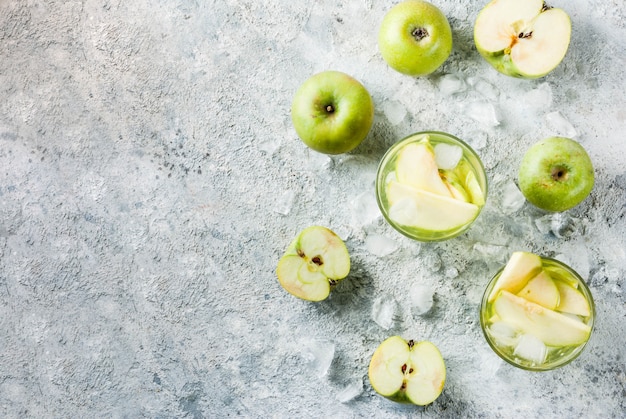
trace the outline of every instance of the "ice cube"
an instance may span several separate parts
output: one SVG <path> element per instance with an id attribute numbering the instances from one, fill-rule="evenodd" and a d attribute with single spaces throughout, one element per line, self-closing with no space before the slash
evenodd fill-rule
<path id="1" fill-rule="evenodd" d="M 445 96 L 450 96 L 462 92 L 466 90 L 466 84 L 464 80 L 453 74 L 446 74 L 439 79 L 438 86 L 440 93 Z"/>
<path id="2" fill-rule="evenodd" d="M 356 222 L 359 226 L 365 226 L 370 224 L 380 217 L 381 213 L 376 200 L 375 194 L 371 191 L 365 191 L 360 194 L 350 203 L 354 218 Z"/>
<path id="3" fill-rule="evenodd" d="M 581 224 L 578 219 L 572 218 L 568 214 L 564 213 L 554 213 L 551 218 L 551 230 L 554 235 L 558 238 L 568 238 L 581 233 Z"/>
<path id="4" fill-rule="evenodd" d="M 279 198 L 274 201 L 274 205 L 273 210 L 278 213 L 282 215 L 287 215 L 290 213 L 295 197 L 295 192 L 292 190 L 288 190 L 283 192 Z"/>
<path id="5" fill-rule="evenodd" d="M 341 403 L 345 403 L 349 402 L 353 400 L 360 395 L 363 391 L 363 379 L 357 379 L 352 382 L 347 384 L 343 389 L 338 392 L 335 399 Z"/>
<path id="6" fill-rule="evenodd" d="M 473 249 L 479 254 L 483 257 L 494 259 L 502 259 L 508 257 L 508 250 L 506 246 L 499 245 L 486 243 L 478 242 L 474 244 Z"/>
<path id="7" fill-rule="evenodd" d="M 367 236 L 365 241 L 365 245 L 368 251 L 374 255 L 380 257 L 384 257 L 396 251 L 399 245 L 393 240 L 387 237 L 381 235 L 375 234 L 371 234 Z"/>
<path id="8" fill-rule="evenodd" d="M 426 285 L 413 285 L 409 290 L 409 295 L 411 307 L 411 312 L 415 315 L 423 315 L 428 313 L 431 309 L 433 305 L 433 299 L 434 291 L 433 287 Z"/>
<path id="9" fill-rule="evenodd" d="M 431 271 L 436 272 L 440 270 L 442 266 L 442 262 L 440 256 L 435 252 L 431 252 L 433 253 L 425 254 L 422 258 L 422 262 L 425 267 Z"/>
<path id="10" fill-rule="evenodd" d="M 517 329 L 513 326 L 503 321 L 496 321 L 491 324 L 488 328 L 490 337 L 495 341 L 498 346 L 510 347 L 515 346 L 519 338 Z"/>
<path id="11" fill-rule="evenodd" d="M 397 308 L 397 302 L 393 297 L 387 296 L 381 296 L 374 301 L 371 314 L 373 320 L 381 327 L 386 330 L 391 329 L 394 325 Z"/>
<path id="12" fill-rule="evenodd" d="M 488 134 L 482 131 L 474 131 L 464 138 L 466 141 L 473 149 L 478 150 L 482 149 L 487 146 Z"/>
<path id="13" fill-rule="evenodd" d="M 577 132 L 571 123 L 558 111 L 553 112 L 549 113 L 545 117 L 549 127 L 555 131 L 555 134 L 560 135 L 571 138 L 577 137 Z"/>
<path id="14" fill-rule="evenodd" d="M 547 354 L 547 348 L 543 341 L 532 335 L 528 334 L 522 334 L 513 352 L 514 355 L 537 364 L 544 364 Z"/>
<path id="15" fill-rule="evenodd" d="M 467 80 L 472 86 L 474 90 L 475 90 L 482 95 L 490 100 L 497 101 L 500 93 L 498 89 L 495 86 L 481 78 L 474 78 L 472 77 Z"/>
<path id="16" fill-rule="evenodd" d="M 438 168 L 444 170 L 451 170 L 455 168 L 458 164 L 461 159 L 463 154 L 463 150 L 460 146 L 441 143 L 434 146 L 435 160 Z"/>
<path id="17" fill-rule="evenodd" d="M 480 124 L 486 127 L 494 127 L 500 125 L 500 118 L 499 113 L 494 105 L 486 101 L 473 101 L 475 102 L 470 102 L 466 105 L 464 110 L 467 116 L 468 116 Z"/>
<path id="18" fill-rule="evenodd" d="M 445 268 L 444 272 L 444 276 L 447 278 L 452 279 L 458 277 L 459 273 L 458 269 L 452 266 Z"/>
<path id="19" fill-rule="evenodd" d="M 401 103 L 397 101 L 390 100 L 383 102 L 382 108 L 383 112 L 387 118 L 389 122 L 393 125 L 397 125 L 403 121 L 407 113 L 406 107 Z"/>
<path id="20" fill-rule="evenodd" d="M 306 339 L 302 345 L 302 355 L 308 367 L 317 377 L 321 378 L 327 375 L 335 355 L 335 345 L 332 341 L 324 339 Z"/>
<path id="21" fill-rule="evenodd" d="M 307 147 L 305 151 L 304 163 L 303 170 L 314 171 L 323 171 L 328 169 L 332 167 L 333 163 L 332 159 L 327 155 L 323 153 L 317 152 Z"/>
<path id="22" fill-rule="evenodd" d="M 537 111 L 541 110 L 548 109 L 552 103 L 552 89 L 547 82 L 542 83 L 536 88 L 530 91 L 523 95 L 523 103 L 532 109 Z"/>
<path id="23" fill-rule="evenodd" d="M 526 201 L 524 196 L 514 182 L 510 181 L 504 186 L 502 194 L 502 208 L 503 212 L 510 215 L 522 208 Z"/>

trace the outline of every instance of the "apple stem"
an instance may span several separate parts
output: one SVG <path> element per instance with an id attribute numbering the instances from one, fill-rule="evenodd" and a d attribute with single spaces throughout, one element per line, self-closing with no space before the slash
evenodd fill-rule
<path id="1" fill-rule="evenodd" d="M 429 35 L 428 31 L 424 28 L 420 27 L 414 29 L 411 33 L 411 34 L 417 42 L 421 41 L 423 39 L 429 36 Z"/>
<path id="2" fill-rule="evenodd" d="M 543 12 L 547 10 L 552 9 L 553 7 L 548 5 L 548 4 L 544 2 L 542 7 L 541 12 Z"/>
<path id="3" fill-rule="evenodd" d="M 325 109 L 326 109 L 326 112 L 331 113 L 335 112 L 334 111 L 334 107 L 330 104 L 328 105 L 327 105 Z"/>
<path id="4" fill-rule="evenodd" d="M 411 348 L 413 347 L 415 342 L 413 341 L 415 340 L 410 339 L 412 340 L 410 340 L 407 342 L 410 349 Z"/>

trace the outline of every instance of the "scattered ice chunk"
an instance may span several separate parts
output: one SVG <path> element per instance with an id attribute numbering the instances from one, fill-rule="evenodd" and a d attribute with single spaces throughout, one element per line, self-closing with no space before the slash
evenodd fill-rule
<path id="1" fill-rule="evenodd" d="M 505 214 L 512 214 L 522 208 L 526 201 L 524 196 L 514 182 L 510 181 L 504 186 L 502 194 L 502 209 Z"/>
<path id="2" fill-rule="evenodd" d="M 363 379 L 357 379 L 352 382 L 347 384 L 343 389 L 338 392 L 335 399 L 341 403 L 347 403 L 353 400 L 360 395 L 363 391 Z"/>
<path id="3" fill-rule="evenodd" d="M 468 79 L 474 90 L 485 97 L 493 101 L 497 101 L 500 93 L 498 89 L 495 86 L 481 78 L 475 78 L 473 77 Z"/>
<path id="4" fill-rule="evenodd" d="M 536 88 L 530 91 L 523 95 L 523 103 L 525 104 L 533 110 L 538 111 L 547 109 L 551 106 L 552 102 L 552 89 L 547 82 L 542 83 Z"/>
<path id="5" fill-rule="evenodd" d="M 404 119 L 407 113 L 406 107 L 401 103 L 397 101 L 393 100 L 388 100 L 383 103 L 382 109 L 389 122 L 394 126 L 400 124 Z"/>
<path id="6" fill-rule="evenodd" d="M 458 277 L 459 273 L 458 269 L 456 267 L 450 266 L 446 268 L 444 272 L 444 276 L 449 279 L 452 279 Z"/>
<path id="7" fill-rule="evenodd" d="M 273 155 L 280 146 L 280 141 L 279 141 L 275 139 L 268 139 L 268 140 L 260 142 L 258 145 L 258 149 L 263 152 L 269 156 Z"/>
<path id="8" fill-rule="evenodd" d="M 306 362 L 309 368 L 317 377 L 321 378 L 327 375 L 335 355 L 335 345 L 332 341 L 324 339 L 319 340 L 315 339 L 307 339 L 303 344 L 302 355 Z"/>
<path id="9" fill-rule="evenodd" d="M 463 150 L 460 146 L 447 144 L 443 143 L 440 143 L 434 146 L 435 161 L 439 169 L 446 170 L 451 170 L 455 168 L 458 164 L 461 159 L 463 154 Z"/>
<path id="10" fill-rule="evenodd" d="M 380 217 L 381 213 L 376 200 L 375 194 L 371 191 L 365 191 L 358 195 L 351 203 L 351 207 L 353 211 L 353 215 L 356 222 L 359 226 L 364 226 L 368 225 Z"/>
<path id="11" fill-rule="evenodd" d="M 540 364 L 544 363 L 547 355 L 547 347 L 541 340 L 530 334 L 522 334 L 514 350 L 513 354 L 536 364 Z"/>
<path id="12" fill-rule="evenodd" d="M 516 345 L 519 337 L 518 332 L 513 326 L 503 321 L 496 321 L 489 326 L 489 333 L 492 338 L 498 346 L 511 347 Z"/>
<path id="13" fill-rule="evenodd" d="M 466 84 L 464 80 L 453 74 L 446 74 L 439 79 L 438 86 L 440 93 L 445 96 L 450 96 L 462 92 L 466 90 Z"/>
<path id="14" fill-rule="evenodd" d="M 326 170 L 332 167 L 333 163 L 332 159 L 327 155 L 323 153 L 317 152 L 307 147 L 305 151 L 304 170 L 313 171 L 321 171 Z"/>
<path id="15" fill-rule="evenodd" d="M 488 377 L 494 377 L 500 368 L 503 364 L 503 360 L 500 358 L 492 351 L 486 352 L 486 351 L 481 354 L 481 373 Z"/>
<path id="16" fill-rule="evenodd" d="M 436 272 L 440 270 L 442 266 L 442 262 L 441 259 L 437 253 L 433 252 L 432 253 L 424 255 L 422 259 L 422 261 L 425 267 L 431 271 Z"/>
<path id="17" fill-rule="evenodd" d="M 494 127 L 500 125 L 500 116 L 495 106 L 487 101 L 474 101 L 467 104 L 464 109 L 467 116 L 468 116 L 480 124 L 486 127 Z"/>
<path id="18" fill-rule="evenodd" d="M 479 254 L 484 257 L 490 258 L 494 258 L 498 259 L 506 257 L 508 250 L 506 246 L 478 242 L 474 244 L 473 249 Z"/>
<path id="19" fill-rule="evenodd" d="M 466 136 L 465 140 L 474 150 L 478 150 L 482 149 L 487 146 L 488 134 L 482 131 L 475 131 Z"/>
<path id="20" fill-rule="evenodd" d="M 551 233 L 558 238 L 567 238 L 582 234 L 584 229 L 582 222 L 578 219 L 571 217 L 565 213 L 554 213 L 545 215 L 535 220 L 535 225 L 542 234 L 547 234 Z"/>
<path id="21" fill-rule="evenodd" d="M 295 197 L 295 192 L 292 190 L 287 190 L 274 202 L 274 206 L 273 210 L 278 213 L 283 215 L 287 215 L 290 213 Z"/>
<path id="22" fill-rule="evenodd" d="M 365 245 L 368 251 L 374 255 L 380 257 L 384 257 L 394 252 L 398 249 L 398 244 L 393 240 L 387 237 L 381 235 L 375 234 L 371 234 L 367 236 L 365 241 Z"/>
<path id="23" fill-rule="evenodd" d="M 381 296 L 375 300 L 372 309 L 371 315 L 373 320 L 381 327 L 386 330 L 388 330 L 393 327 L 395 320 L 396 313 L 397 309 L 397 304 L 396 300 L 392 297 L 388 296 Z"/>
<path id="24" fill-rule="evenodd" d="M 433 299 L 434 291 L 433 287 L 426 285 L 413 285 L 409 290 L 409 295 L 411 307 L 411 312 L 415 315 L 423 315 L 428 313 L 432 309 L 433 303 Z"/>
<path id="25" fill-rule="evenodd" d="M 558 111 L 555 111 L 550 113 L 546 114 L 546 120 L 550 128 L 554 130 L 556 135 L 561 135 L 566 137 L 573 138 L 577 136 L 577 132 L 571 123 Z"/>
<path id="26" fill-rule="evenodd" d="M 545 235 L 549 234 L 551 230 L 551 214 L 549 214 L 538 218 L 534 221 L 535 225 L 536 226 L 538 231 Z"/>

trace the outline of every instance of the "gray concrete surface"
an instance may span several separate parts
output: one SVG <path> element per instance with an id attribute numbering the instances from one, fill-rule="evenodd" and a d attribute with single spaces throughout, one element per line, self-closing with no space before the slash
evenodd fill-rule
<path id="1" fill-rule="evenodd" d="M 434 75 L 416 80 L 388 69 L 376 49 L 377 27 L 392 1 L 166 1 L 0 1 L 0 416 L 5 418 L 326 417 L 518 417 L 609 418 L 626 416 L 625 323 L 626 90 L 624 82 L 626 5 L 621 0 L 553 1 L 570 12 L 573 24 L 572 45 L 563 63 L 547 77 L 532 81 L 511 79 L 494 72 L 478 55 L 472 41 L 472 22 L 485 1 L 436 1 L 451 21 L 455 45 L 450 59 Z M 587 279 L 596 301 L 597 325 L 583 356 L 564 368 L 542 374 L 523 371 L 502 363 L 489 349 L 478 324 L 477 307 L 487 279 L 514 250 L 529 250 L 567 260 Z M 427 129 L 444 130 L 465 139 L 477 149 L 487 167 L 490 185 L 489 203 L 469 233 L 439 244 L 419 244 L 402 237 L 383 222 L 373 202 L 373 180 L 378 161 L 391 144 L 410 133 Z M 308 76 L 325 69 L 343 70 L 361 80 L 375 98 L 376 114 L 371 135 L 353 152 L 331 158 L 311 152 L 297 139 L 288 112 L 294 91 Z M 552 134 L 571 135 L 588 149 L 596 167 L 597 183 L 589 199 L 557 218 L 519 201 L 514 184 L 521 155 L 532 143 Z M 399 406 L 376 395 L 367 380 L 367 365 L 376 346 L 391 334 L 434 341 L 446 359 L 448 378 L 442 397 L 427 407 Z M 354 264 L 350 275 L 326 302 L 315 304 L 296 300 L 281 289 L 273 274 L 279 257 L 298 230 L 313 224 L 327 225 L 345 238 Z M 427 315 L 417 316 L 408 296 L 420 285 L 434 288 L 434 305 Z M 393 322 L 387 330 L 372 319 L 372 309 L 382 301 L 396 306 Z"/>

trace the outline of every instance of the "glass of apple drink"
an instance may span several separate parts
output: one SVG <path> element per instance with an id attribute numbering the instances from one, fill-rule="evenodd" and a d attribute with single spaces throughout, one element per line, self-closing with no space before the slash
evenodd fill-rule
<path id="1" fill-rule="evenodd" d="M 443 132 L 430 131 L 415 133 L 401 140 L 389 148 L 379 164 L 376 182 L 377 201 L 383 215 L 389 224 L 402 234 L 419 241 L 437 241 L 449 239 L 458 235 L 465 231 L 477 217 L 485 203 L 487 192 L 487 180 L 481 160 L 472 148 L 460 139 Z"/>
<path id="2" fill-rule="evenodd" d="M 574 270 L 560 261 L 526 252 L 515 252 L 504 267 L 491 279 L 485 291 L 480 308 L 480 320 L 482 329 L 489 345 L 505 361 L 519 368 L 535 371 L 551 370 L 569 363 L 579 355 L 588 341 L 593 328 L 595 307 L 591 293 L 584 281 Z"/>

